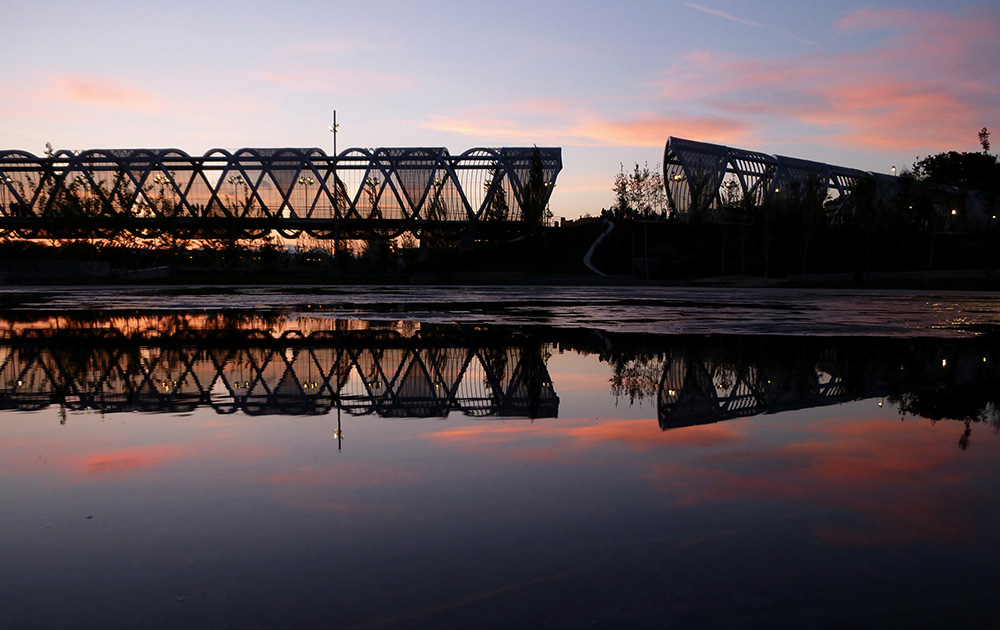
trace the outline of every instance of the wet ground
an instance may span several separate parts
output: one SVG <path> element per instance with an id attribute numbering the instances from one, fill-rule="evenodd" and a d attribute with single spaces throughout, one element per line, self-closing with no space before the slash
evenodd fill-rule
<path id="1" fill-rule="evenodd" d="M 21 311 L 106 310 L 127 309 L 157 311 L 235 310 L 318 313 L 364 319 L 407 319 L 437 323 L 543 324 L 561 327 L 662 334 L 734 334 L 892 336 L 956 336 L 980 334 L 1000 326 L 1000 295 L 990 293 L 931 291 L 926 292 L 781 289 L 714 289 L 642 287 L 386 287 L 382 286 L 296 287 L 49 288 L 0 290 L 0 307 Z"/>

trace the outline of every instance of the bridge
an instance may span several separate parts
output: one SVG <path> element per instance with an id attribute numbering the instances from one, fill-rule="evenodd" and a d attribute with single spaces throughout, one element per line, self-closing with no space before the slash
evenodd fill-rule
<path id="1" fill-rule="evenodd" d="M 419 238 L 425 232 L 471 233 L 476 237 L 523 232 L 526 219 L 540 218 L 562 165 L 560 148 L 473 148 L 453 157 L 444 147 L 348 149 L 333 157 L 318 148 L 212 150 L 196 158 L 176 149 L 58 151 L 41 157 L 22 151 L 0 151 L 0 234 L 24 238 L 105 238 L 128 232 L 144 239 L 166 233 L 189 238 L 253 238 L 275 233 L 291 240 L 303 234 L 322 239 L 389 237 L 409 231 Z"/>
<path id="2" fill-rule="evenodd" d="M 997 230 L 997 203 L 980 192 L 926 183 L 912 178 L 872 172 L 808 160 L 681 138 L 669 137 L 664 150 L 663 177 L 667 199 L 673 216 L 693 221 L 740 222 L 766 208 L 792 207 L 816 215 L 832 225 L 840 225 L 854 217 L 870 225 L 882 220 L 896 227 L 913 224 L 938 230 L 976 232 Z"/>
<path id="3" fill-rule="evenodd" d="M 0 339 L 0 409 L 36 410 L 57 404 L 69 410 L 96 410 L 106 413 L 134 411 L 180 413 L 207 406 L 222 414 L 241 412 L 250 415 L 323 415 L 335 409 L 349 414 L 388 417 L 444 417 L 453 412 L 476 417 L 556 417 L 559 405 L 539 344 L 513 344 L 509 338 L 445 327 L 425 327 L 418 331 L 341 328 L 341 322 L 306 321 L 304 326 L 280 329 L 262 318 L 243 322 L 203 318 L 192 327 L 187 316 L 168 318 L 116 318 L 89 322 L 62 318 L 35 326 L 3 321 Z"/>

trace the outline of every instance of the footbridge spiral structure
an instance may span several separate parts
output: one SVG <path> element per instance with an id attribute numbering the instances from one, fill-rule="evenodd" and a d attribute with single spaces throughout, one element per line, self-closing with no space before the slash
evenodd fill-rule
<path id="1" fill-rule="evenodd" d="M 285 237 L 352 238 L 413 232 L 475 229 L 477 233 L 521 231 L 526 204 L 546 204 L 562 165 L 561 149 L 529 147 L 473 148 L 455 156 L 443 147 L 350 148 L 332 157 L 319 148 L 212 150 L 199 157 L 174 149 L 56 151 L 41 157 L 20 150 L 0 151 L 0 232 L 22 238 L 99 237 L 129 232 L 145 237 L 167 232 L 192 237 L 210 236 L 255 237 L 275 232 Z"/>
<path id="2" fill-rule="evenodd" d="M 796 208 L 801 213 L 813 213 L 835 226 L 858 219 L 869 226 L 880 221 L 895 226 L 914 224 L 939 230 L 978 232 L 997 229 L 997 203 L 980 192 L 847 167 L 682 138 L 669 137 L 664 150 L 663 177 L 668 204 L 673 217 L 693 221 L 726 222 L 740 221 L 767 208 Z"/>

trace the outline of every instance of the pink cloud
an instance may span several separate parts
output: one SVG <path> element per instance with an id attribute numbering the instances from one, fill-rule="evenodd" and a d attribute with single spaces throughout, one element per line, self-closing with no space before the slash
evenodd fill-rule
<path id="1" fill-rule="evenodd" d="M 706 447 L 738 442 L 743 439 L 738 430 L 731 426 L 716 424 L 662 432 L 654 419 L 633 420 L 609 420 L 595 424 L 581 424 L 572 420 L 550 421 L 519 425 L 471 425 L 446 429 L 428 434 L 431 439 L 475 452 L 499 452 L 506 456 L 530 460 L 563 458 L 572 453 L 598 448 L 616 442 L 634 452 L 644 452 L 665 446 Z M 510 444 L 516 447 L 500 451 L 495 451 L 498 444 Z M 544 447 L 534 446 L 541 440 L 549 440 Z M 533 445 L 523 449 L 517 448 L 521 443 Z"/>
<path id="2" fill-rule="evenodd" d="M 578 124 L 569 131 L 570 135 L 593 140 L 596 144 L 661 147 L 668 136 L 697 138 L 705 141 L 724 142 L 737 142 L 748 134 L 750 126 L 733 118 L 725 117 L 665 117 L 643 116 L 636 119 L 621 121 L 607 121 L 591 119 Z"/>
<path id="3" fill-rule="evenodd" d="M 790 122 L 806 125 L 807 140 L 843 147 L 914 151 L 974 148 L 976 130 L 994 121 L 1000 97 L 1000 72 L 995 61 L 1000 55 L 1000 14 L 992 11 L 959 16 L 915 11 L 865 9 L 853 12 L 837 23 L 842 32 L 886 30 L 876 46 L 863 50 L 834 54 L 812 54 L 788 59 L 756 59 L 705 51 L 690 54 L 664 78 L 661 95 L 667 100 L 685 94 L 726 118 L 734 118 L 757 130 L 760 138 L 772 140 Z"/>
<path id="4" fill-rule="evenodd" d="M 648 467 L 644 477 L 681 506 L 695 506 L 733 500 L 760 500 L 799 503 L 810 503 L 866 517 L 851 524 L 823 524 L 813 533 L 829 543 L 846 545 L 884 544 L 932 539 L 964 540 L 975 532 L 963 519 L 955 519 L 955 505 L 977 501 L 975 480 L 950 465 L 964 454 L 950 443 L 942 446 L 941 425 L 906 426 L 902 431 L 894 421 L 856 419 L 849 422 L 839 419 L 811 423 L 799 440 L 764 448 L 710 451 L 687 462 L 655 462 Z"/>
<path id="5" fill-rule="evenodd" d="M 157 108 L 157 99 L 151 94 L 113 80 L 103 78 L 99 79 L 65 75 L 57 75 L 53 79 L 56 96 L 74 103 L 96 107 L 133 111 L 147 111 Z"/>
<path id="6" fill-rule="evenodd" d="M 129 475 L 134 474 L 143 469 L 159 465 L 182 458 L 185 454 L 180 448 L 169 445 L 159 445 L 155 446 L 122 449 L 88 454 L 83 456 L 78 462 L 77 469 L 80 475 L 85 478 Z"/>
<path id="7" fill-rule="evenodd" d="M 99 481 L 107 477 L 133 476 L 150 473 L 159 468 L 181 460 L 211 459 L 217 461 L 248 463 L 276 459 L 284 454 L 283 448 L 273 444 L 235 443 L 236 437 L 230 434 L 218 433 L 209 438 L 202 438 L 196 443 L 184 441 L 139 445 L 123 445 L 109 448 L 105 440 L 80 437 L 72 441 L 32 439 L 4 444 L 0 451 L 0 475 L 30 475 L 51 474 L 68 483 Z M 200 428 L 212 428 L 208 423 Z"/>
<path id="8" fill-rule="evenodd" d="M 737 141 L 749 134 L 750 126 L 730 117 L 660 117 L 645 113 L 632 114 L 614 119 L 605 118 L 591 111 L 563 110 L 563 115 L 537 123 L 518 123 L 507 119 L 474 113 L 463 116 L 435 117 L 423 124 L 425 128 L 464 135 L 506 139 L 518 142 L 555 144 L 577 146 L 616 146 L 661 147 L 669 135 L 695 137 L 712 141 Z M 550 102 L 548 110 L 537 109 L 538 113 L 553 113 L 560 111 Z"/>
<path id="9" fill-rule="evenodd" d="M 685 56 L 659 82 L 653 106 L 609 115 L 599 106 L 573 100 L 545 99 L 485 107 L 436 117 L 422 123 L 423 128 L 469 136 L 569 146 L 615 146 L 660 147 L 669 135 L 755 148 L 761 144 L 810 143 L 855 150 L 904 151 L 909 154 L 974 147 L 978 128 L 993 124 L 1000 101 L 1000 69 L 994 61 L 1000 57 L 1000 13 L 989 11 L 959 15 L 907 10 L 864 9 L 850 13 L 835 25 L 844 38 L 860 31 L 875 33 L 876 42 L 864 48 L 835 53 L 812 53 L 788 58 L 754 58 L 713 51 L 695 51 Z M 638 90 L 635 98 L 648 97 Z"/>
<path id="10" fill-rule="evenodd" d="M 639 420 L 623 420 L 566 429 L 561 433 L 584 444 L 597 444 L 609 442 L 618 442 L 628 444 L 634 450 L 645 451 L 665 445 L 690 447 L 694 446 L 699 447 L 712 446 L 737 442 L 742 439 L 740 433 L 731 426 L 717 424 L 693 427 L 672 431 L 660 431 L 654 420 L 647 419 Z"/>

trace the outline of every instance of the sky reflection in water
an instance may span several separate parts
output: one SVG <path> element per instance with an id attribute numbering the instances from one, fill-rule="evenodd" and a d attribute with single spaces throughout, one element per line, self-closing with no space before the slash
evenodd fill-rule
<path id="1" fill-rule="evenodd" d="M 224 380 L 213 380 L 205 402 L 179 412 L 153 413 L 152 394 L 139 386 L 170 362 L 182 373 L 177 330 L 154 318 L 117 343 L 74 347 L 19 338 L 0 343 L 7 364 L 46 366 L 50 374 L 109 374 L 108 365 L 142 373 L 127 404 L 147 404 L 147 412 L 103 413 L 81 393 L 63 399 L 69 411 L 51 402 L 34 411 L 4 411 L 0 423 L 0 626 L 215 627 L 664 627 L 667 623 L 753 626 L 935 625 L 964 620 L 982 626 L 996 619 L 996 527 L 1000 520 L 1000 441 L 989 421 L 965 423 L 903 415 L 894 401 L 906 398 L 879 380 L 878 362 L 865 364 L 872 380 L 853 391 L 884 391 L 889 395 L 824 406 L 800 405 L 785 411 L 661 431 L 665 404 L 677 411 L 680 398 L 662 397 L 662 364 L 694 352 L 690 340 L 561 335 L 535 331 L 463 332 L 483 358 L 499 348 L 539 349 L 558 404 L 556 417 L 468 416 L 454 410 L 446 417 L 392 417 L 407 401 L 426 393 L 414 378 L 385 379 L 400 405 L 371 414 L 340 413 L 341 443 L 336 409 L 313 415 L 223 413 L 230 399 Z M 309 344 L 277 336 L 226 353 L 218 343 L 187 339 L 225 375 L 236 356 L 257 356 L 259 377 L 269 383 L 272 412 L 279 393 L 298 392 L 285 377 L 307 351 L 322 381 L 342 364 L 323 337 Z M 411 374 L 399 348 L 428 365 L 436 336 L 454 344 L 453 331 L 424 326 L 420 335 L 372 345 L 385 372 L 393 346 L 399 374 Z M 945 384 L 973 394 L 996 383 L 978 367 L 974 376 L 953 375 Z M 916 344 L 909 357 L 986 349 L 988 342 L 959 348 Z M 614 385 L 616 357 L 620 367 L 654 366 L 651 377 L 633 369 L 631 387 Z M 737 364 L 737 354 L 713 354 L 703 365 Z M 751 373 L 774 376 L 774 368 L 756 358 Z M 851 359 L 844 345 L 821 346 L 830 371 L 832 348 Z M 146 353 L 130 364 L 137 334 Z M 15 399 L 5 370 L 5 405 Z M 36 390 L 64 396 L 35 378 Z M 873 344 L 882 356 L 897 346 Z M 518 379 L 507 376 L 513 399 Z M 470 378 L 485 379 L 489 365 Z M 785 356 L 770 345 L 767 356 Z"/>

